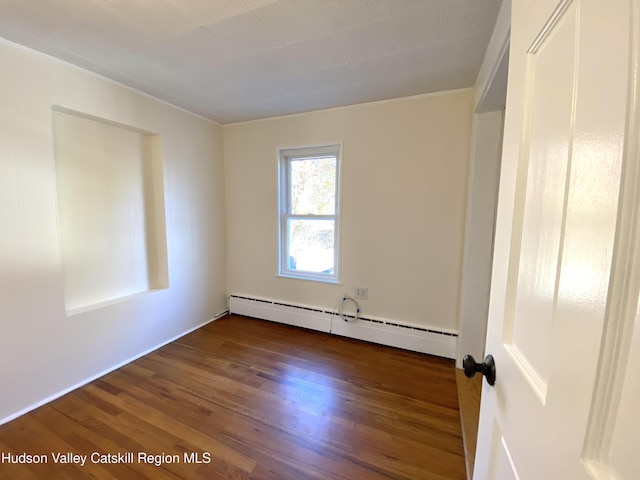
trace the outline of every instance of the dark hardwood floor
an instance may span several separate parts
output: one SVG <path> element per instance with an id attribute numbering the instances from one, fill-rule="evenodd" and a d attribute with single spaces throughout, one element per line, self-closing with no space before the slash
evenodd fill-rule
<path id="1" fill-rule="evenodd" d="M 411 479 L 465 479 L 465 467 L 453 361 L 238 316 L 227 316 L 1 427 L 0 425 L 0 479 L 271 479 L 275 480 L 332 479 Z M 56 455 L 70 452 L 78 457 L 63 457 L 84 463 L 55 463 Z M 14 463 L 28 455 L 48 463 Z"/>

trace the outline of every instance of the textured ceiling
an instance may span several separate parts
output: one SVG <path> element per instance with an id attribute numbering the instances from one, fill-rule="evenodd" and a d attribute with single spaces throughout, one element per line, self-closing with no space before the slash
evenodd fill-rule
<path id="1" fill-rule="evenodd" d="M 221 123 L 227 123 L 473 86 L 502 0 L 0 0 L 0 36 L 88 69 Z"/>

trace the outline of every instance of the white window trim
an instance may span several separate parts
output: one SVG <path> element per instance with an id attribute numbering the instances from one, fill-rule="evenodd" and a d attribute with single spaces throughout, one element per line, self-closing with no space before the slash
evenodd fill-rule
<path id="1" fill-rule="evenodd" d="M 278 276 L 288 278 L 307 280 L 328 283 L 340 284 L 340 233 L 341 191 L 342 143 L 331 144 L 305 147 L 279 148 L 277 152 L 278 158 L 279 222 L 278 232 L 279 232 Z M 336 156 L 336 182 L 335 205 L 335 215 L 302 215 L 289 213 L 290 204 L 289 197 L 289 160 L 293 158 L 317 157 L 324 155 Z M 334 271 L 332 275 L 298 270 L 292 270 L 288 268 L 289 263 L 287 225 L 290 218 L 306 218 L 334 220 Z"/>

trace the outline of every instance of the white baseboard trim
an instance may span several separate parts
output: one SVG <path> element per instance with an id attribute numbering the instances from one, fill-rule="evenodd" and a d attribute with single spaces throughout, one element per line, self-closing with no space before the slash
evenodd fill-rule
<path id="1" fill-rule="evenodd" d="M 331 314 L 319 309 L 308 307 L 295 306 L 268 300 L 243 296 L 231 295 L 229 305 L 230 313 L 257 318 L 319 331 L 327 333 L 331 332 Z"/>
<path id="2" fill-rule="evenodd" d="M 332 311 L 319 308 L 300 305 L 295 305 L 268 299 L 232 294 L 229 301 L 230 313 L 252 317 L 305 328 L 418 352 L 454 359 L 456 354 L 457 338 L 457 333 L 371 317 L 363 317 L 356 321 L 352 318 L 347 323 Z"/>
<path id="3" fill-rule="evenodd" d="M 173 337 L 130 358 L 104 370 L 65 389 L 41 400 L 23 409 L 4 418 L 0 419 L 0 426 L 17 418 L 73 391 L 101 377 L 158 349 L 218 319 L 228 314 L 229 309 L 216 313 L 214 317 L 188 330 Z"/>

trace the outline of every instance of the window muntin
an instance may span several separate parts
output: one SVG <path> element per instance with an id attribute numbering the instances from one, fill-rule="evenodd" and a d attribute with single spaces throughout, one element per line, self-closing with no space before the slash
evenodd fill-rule
<path id="1" fill-rule="evenodd" d="M 338 144 L 330 146 L 280 150 L 280 255 L 279 274 L 284 276 L 330 282 L 338 282 L 338 256 L 337 241 L 338 237 L 339 159 L 340 148 Z"/>

